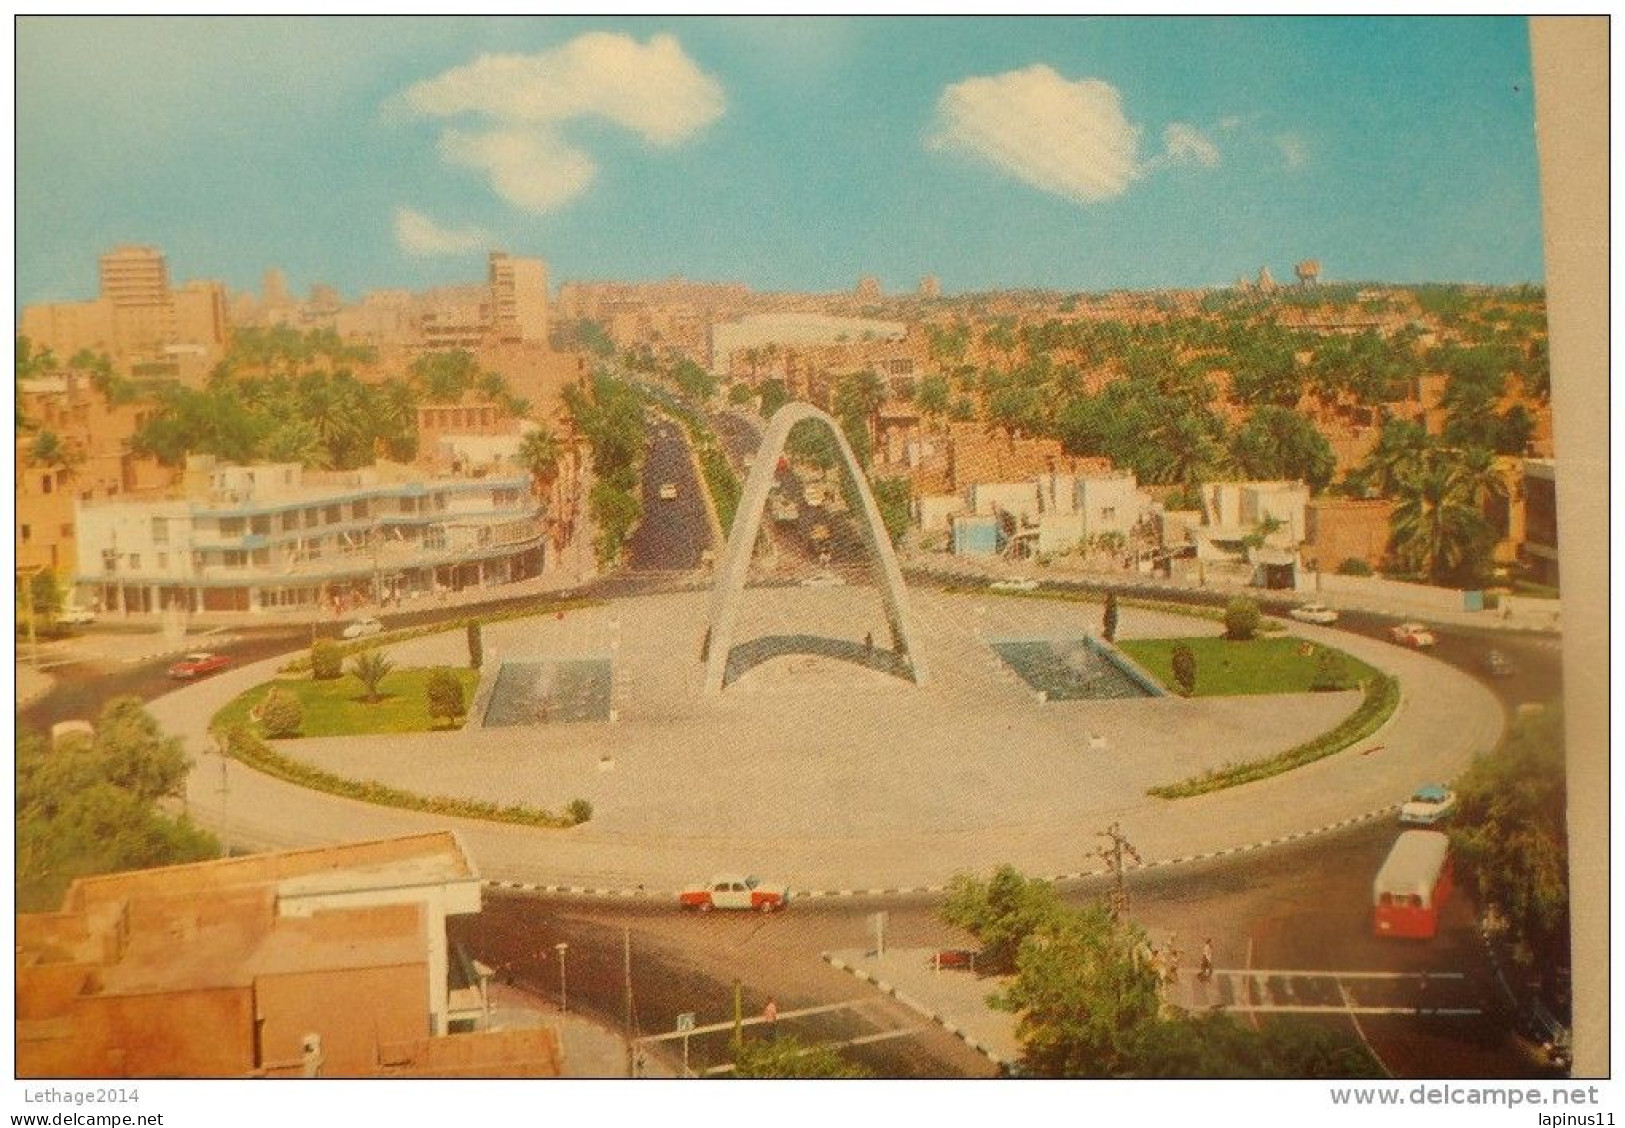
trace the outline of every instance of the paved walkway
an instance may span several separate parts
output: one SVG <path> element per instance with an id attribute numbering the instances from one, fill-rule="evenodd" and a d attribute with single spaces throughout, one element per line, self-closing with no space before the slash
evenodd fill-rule
<path id="1" fill-rule="evenodd" d="M 947 1030 L 998 1065 L 1014 1064 L 1021 1056 L 1016 1030 L 1016 1015 L 990 1007 L 987 999 L 1004 985 L 1004 979 L 975 975 L 967 968 L 938 969 L 935 958 L 938 949 L 889 949 L 883 954 L 858 949 L 824 953 L 826 962 L 857 977 Z"/>
<path id="2" fill-rule="evenodd" d="M 1422 782 L 1452 778 L 1500 737 L 1504 714 L 1492 694 L 1476 680 L 1434 659 L 1344 632 L 1295 625 L 1305 642 L 1326 642 L 1402 677 L 1403 704 L 1384 730 L 1337 756 L 1246 787 L 1175 802 L 1148 799 L 1144 788 L 1231 760 L 1270 753 L 1327 728 L 1356 704 L 1354 693 L 1229 699 L 1041 703 L 983 644 L 1000 633 L 1072 635 L 1096 609 L 1071 603 L 942 596 L 921 599 L 918 618 L 939 635 L 932 685 L 920 690 L 875 672 L 825 660 L 788 659 L 757 670 L 716 699 L 698 693 L 697 639 L 703 631 L 703 594 L 634 598 L 556 619 L 518 621 L 487 633 L 487 670 L 505 654 L 616 654 L 618 722 L 290 742 L 285 750 L 357 779 L 380 778 L 426 793 L 485 796 L 558 808 L 577 795 L 594 802 L 594 820 L 571 830 L 551 831 L 421 815 L 316 794 L 220 761 L 206 732 L 209 717 L 234 695 L 273 676 L 280 659 L 232 671 L 158 699 L 150 707 L 166 730 L 180 734 L 197 762 L 187 789 L 192 815 L 239 845 L 287 847 L 456 826 L 488 879 L 547 888 L 585 889 L 659 898 L 712 871 L 744 870 L 786 879 L 799 894 L 940 888 L 957 872 L 982 872 L 1007 861 L 1036 876 L 1066 878 L 1099 871 L 1097 832 L 1117 821 L 1148 863 L 1202 857 L 1269 844 L 1389 810 Z M 461 636 L 441 634 L 390 648 L 399 662 L 466 661 Z M 822 601 L 821 619 L 836 619 L 863 591 L 783 589 L 760 604 L 771 619 L 777 599 Z M 1124 609 L 1123 635 L 1206 630 L 1199 620 Z M 861 610 L 843 629 L 861 631 Z"/>
<path id="3" fill-rule="evenodd" d="M 623 1079 L 628 1076 L 626 1046 L 620 1031 L 576 1011 L 560 1012 L 556 999 L 546 999 L 521 987 L 492 982 L 487 989 L 491 1010 L 488 1028 L 494 1030 L 548 1028 L 555 1030 L 560 1039 L 565 1077 L 579 1079 Z M 678 1073 L 660 1058 L 646 1053 L 642 1065 L 642 1077 L 664 1079 L 675 1078 Z"/>

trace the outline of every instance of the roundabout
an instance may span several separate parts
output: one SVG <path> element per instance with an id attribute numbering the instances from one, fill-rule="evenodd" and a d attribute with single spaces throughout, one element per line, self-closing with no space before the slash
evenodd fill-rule
<path id="1" fill-rule="evenodd" d="M 592 661 L 607 669 L 607 718 L 483 727 L 484 699 L 461 731 L 276 741 L 277 751 L 347 779 L 374 780 L 408 791 L 559 809 L 578 797 L 592 803 L 592 820 L 567 830 L 530 829 L 382 808 L 306 790 L 221 760 L 207 731 L 210 717 L 237 694 L 272 678 L 282 659 L 244 668 L 160 698 L 151 709 L 167 730 L 183 735 L 196 762 L 187 793 L 192 816 L 240 846 L 292 846 L 456 827 L 488 878 L 542 886 L 624 890 L 662 896 L 709 872 L 754 872 L 786 881 L 794 891 L 937 889 L 955 875 L 1009 863 L 1030 874 L 1064 878 L 1099 871 L 1099 833 L 1115 822 L 1148 863 L 1212 855 L 1303 835 L 1395 806 L 1421 783 L 1452 778 L 1501 737 L 1503 709 L 1480 682 L 1434 659 L 1344 632 L 1293 623 L 1291 636 L 1335 648 L 1400 679 L 1402 701 L 1384 727 L 1343 751 L 1272 778 L 1184 800 L 1151 799 L 1147 790 L 1227 765 L 1264 758 L 1332 729 L 1360 704 L 1360 692 L 1053 700 L 1036 690 L 1000 655 L 998 644 L 1051 642 L 1059 651 L 1099 633 L 1100 606 L 1056 599 L 911 591 L 916 646 L 932 663 L 929 683 L 917 686 L 872 657 L 886 644 L 886 606 L 875 588 L 750 587 L 740 605 L 735 641 L 786 640 L 716 693 L 705 692 L 706 596 L 696 593 L 647 596 L 485 627 L 485 682 L 507 665 Z M 1208 619 L 1124 606 L 1120 639 L 1211 636 L 1222 628 Z M 384 645 L 397 667 L 466 663 L 461 631 Z"/>

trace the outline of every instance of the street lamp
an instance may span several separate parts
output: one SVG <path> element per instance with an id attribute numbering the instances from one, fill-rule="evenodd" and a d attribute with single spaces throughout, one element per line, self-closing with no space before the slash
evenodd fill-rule
<path id="1" fill-rule="evenodd" d="M 555 946 L 559 959 L 560 991 L 560 1014 L 567 1013 L 567 996 L 566 955 L 569 945 L 565 942 L 559 942 Z"/>

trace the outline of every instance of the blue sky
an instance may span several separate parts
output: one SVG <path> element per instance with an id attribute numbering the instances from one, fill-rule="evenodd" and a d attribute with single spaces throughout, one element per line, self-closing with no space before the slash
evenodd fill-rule
<path id="1" fill-rule="evenodd" d="M 867 272 L 897 291 L 934 272 L 948 292 L 1022 286 L 1087 290 L 1223 284 L 1266 265 L 1283 278 L 1300 257 L 1319 257 L 1326 279 L 1515 282 L 1543 277 L 1527 25 L 1520 19 L 779 19 L 594 17 L 473 19 L 20 19 L 17 31 L 17 301 L 93 297 L 96 255 L 121 241 L 161 246 L 175 279 L 214 278 L 256 292 L 264 269 L 280 265 L 296 292 L 326 281 L 353 298 L 366 289 L 480 280 L 489 247 L 547 258 L 554 280 L 669 277 L 742 281 L 760 289 L 846 290 Z"/>

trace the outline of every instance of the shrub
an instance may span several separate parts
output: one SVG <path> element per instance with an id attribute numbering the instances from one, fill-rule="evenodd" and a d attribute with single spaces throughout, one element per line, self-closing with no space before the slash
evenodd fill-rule
<path id="1" fill-rule="evenodd" d="M 593 807 L 590 801 L 582 798 L 574 798 L 567 805 L 565 813 L 570 823 L 576 825 L 589 821 L 593 814 Z"/>
<path id="2" fill-rule="evenodd" d="M 439 669 L 431 674 L 425 686 L 429 715 L 433 718 L 444 718 L 453 724 L 466 713 L 462 683 L 449 670 Z"/>
<path id="3" fill-rule="evenodd" d="M 319 639 L 311 646 L 311 668 L 313 677 L 318 680 L 331 680 L 342 676 L 343 650 L 338 643 L 330 639 Z"/>
<path id="4" fill-rule="evenodd" d="M 1316 673 L 1311 685 L 1311 690 L 1319 692 L 1341 690 L 1348 687 L 1348 676 L 1346 663 L 1341 653 L 1331 649 L 1323 649 L 1318 657 Z"/>
<path id="5" fill-rule="evenodd" d="M 477 670 L 482 667 L 483 659 L 483 645 L 481 624 L 477 621 L 471 621 L 466 626 L 470 668 Z"/>
<path id="6" fill-rule="evenodd" d="M 1337 568 L 1337 574 L 1349 576 L 1360 576 L 1367 577 L 1373 575 L 1373 570 L 1370 565 L 1360 558 L 1345 558 Z"/>
<path id="7" fill-rule="evenodd" d="M 393 665 L 380 650 L 368 650 L 356 656 L 352 662 L 351 673 L 366 686 L 368 703 L 376 703 L 380 698 L 379 687 L 382 681 L 393 669 Z"/>
<path id="8" fill-rule="evenodd" d="M 1181 693 L 1188 697 L 1194 692 L 1197 672 L 1197 660 L 1194 652 L 1188 645 L 1181 643 L 1174 646 L 1171 652 L 1171 662 L 1173 675 Z"/>
<path id="9" fill-rule="evenodd" d="M 293 694 L 281 689 L 271 689 L 262 701 L 258 709 L 258 719 L 268 737 L 275 738 L 290 738 L 299 734 L 303 721 L 303 708 L 299 700 Z"/>
<path id="10" fill-rule="evenodd" d="M 1238 596 L 1227 604 L 1224 614 L 1225 636 L 1231 640 L 1245 641 L 1254 637 L 1259 628 L 1261 616 L 1258 606 L 1253 600 Z"/>

